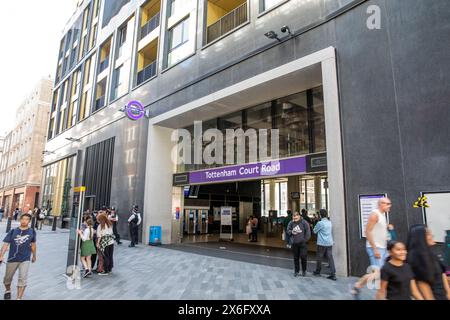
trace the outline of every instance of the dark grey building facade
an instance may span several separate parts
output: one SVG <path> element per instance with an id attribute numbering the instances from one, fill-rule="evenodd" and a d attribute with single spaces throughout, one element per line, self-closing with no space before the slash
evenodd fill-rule
<path id="1" fill-rule="evenodd" d="M 46 149 L 52 153 L 46 156 L 44 166 L 76 154 L 75 185 L 83 184 L 86 148 L 111 138 L 115 138 L 109 203 L 95 203 L 92 208 L 104 204 L 117 206 L 123 221 L 134 202 L 144 208 L 144 238 L 148 237 L 148 226 L 163 225 L 163 243 L 171 243 L 173 206 L 155 203 L 155 190 L 161 182 L 154 180 L 153 170 L 157 171 L 165 158 L 153 158 L 156 154 L 168 152 L 163 145 L 167 138 L 159 139 L 160 132 L 151 127 L 183 128 L 191 124 L 190 119 L 209 120 L 264 102 L 243 93 L 234 93 L 235 108 L 207 102 L 209 109 L 192 109 L 200 100 L 266 73 L 275 72 L 292 62 L 306 60 L 321 52 L 333 52 L 337 81 L 338 123 L 326 124 L 340 131 L 326 134 L 339 135 L 341 160 L 328 157 L 328 167 L 337 165 L 342 177 L 342 189 L 329 190 L 342 200 L 343 206 L 330 207 L 331 220 L 337 214 L 342 218 L 335 226 L 346 239 L 338 244 L 345 266 L 342 274 L 361 275 L 368 265 L 365 252 L 365 241 L 360 235 L 359 195 L 386 193 L 394 203 L 389 218 L 396 228 L 401 240 L 406 240 L 409 225 L 425 222 L 422 209 L 413 208 L 413 204 L 421 192 L 450 191 L 450 130 L 448 124 L 450 117 L 450 23 L 450 3 L 445 0 L 424 1 L 420 0 L 319 0 L 315 1 L 297 0 L 281 1 L 273 7 L 266 9 L 262 0 L 245 0 L 246 18 L 242 24 L 208 42 L 208 1 L 194 1 L 184 9 L 189 13 L 186 25 L 196 26 L 181 34 L 189 34 L 189 40 L 180 42 L 184 52 L 177 52 L 172 42 L 176 34 L 171 24 L 178 14 L 172 14 L 170 1 L 161 1 L 158 31 L 150 44 L 157 39 L 156 70 L 148 79 L 138 84 L 138 73 L 146 70 L 140 64 L 140 54 L 152 56 L 144 40 L 139 31 L 144 22 L 139 25 L 147 2 L 130 0 L 98 33 L 97 44 L 91 52 L 97 52 L 98 63 L 102 62 L 102 45 L 112 37 L 111 62 L 118 44 L 120 27 L 133 16 L 136 20 L 130 57 L 130 83 L 122 96 L 108 101 L 105 105 L 49 140 Z M 282 88 L 276 86 L 277 77 L 264 91 L 275 99 L 303 90 L 285 89 L 299 81 L 299 88 L 304 89 L 323 84 L 313 64 L 306 66 L 298 78 L 279 77 Z M 139 100 L 148 111 L 148 117 L 132 122 L 120 110 L 131 100 Z M 115 71 L 111 65 L 109 75 L 110 83 L 105 88 L 114 88 Z M 82 68 L 90 56 L 88 52 L 72 69 Z M 278 34 L 279 40 L 267 38 L 264 34 L 272 30 Z M 288 26 L 292 34 L 281 33 L 282 26 Z M 126 222 L 121 222 L 120 231 L 126 234 Z M 184 109 L 187 116 L 182 119 L 176 115 Z M 71 77 L 70 71 L 55 87 Z M 152 217 L 165 214 L 166 218 Z M 322 63 L 330 61 L 328 55 Z M 102 90 L 101 85 L 94 90 Z"/>

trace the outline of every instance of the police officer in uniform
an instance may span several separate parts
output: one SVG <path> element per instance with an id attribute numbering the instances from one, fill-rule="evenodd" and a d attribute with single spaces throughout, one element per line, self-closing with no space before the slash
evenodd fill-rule
<path id="1" fill-rule="evenodd" d="M 133 208 L 131 215 L 128 220 L 130 233 L 130 237 L 131 243 L 128 247 L 135 247 L 138 243 L 138 239 L 139 225 L 140 225 L 142 221 L 138 206 L 136 204 Z"/>
<path id="2" fill-rule="evenodd" d="M 121 238 L 117 228 L 118 220 L 118 215 L 115 207 L 113 207 L 109 210 L 108 219 L 112 222 L 113 226 L 113 231 L 115 238 L 116 241 L 118 245 L 122 244 L 122 242 L 120 240 Z"/>

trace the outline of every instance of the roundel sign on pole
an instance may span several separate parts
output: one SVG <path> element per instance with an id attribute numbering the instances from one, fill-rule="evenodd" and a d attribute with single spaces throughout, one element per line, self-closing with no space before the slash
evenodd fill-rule
<path id="1" fill-rule="evenodd" d="M 133 100 L 128 103 L 125 108 L 125 112 L 127 116 L 130 120 L 136 121 L 140 119 L 145 116 L 145 109 L 141 103 L 139 101 Z"/>

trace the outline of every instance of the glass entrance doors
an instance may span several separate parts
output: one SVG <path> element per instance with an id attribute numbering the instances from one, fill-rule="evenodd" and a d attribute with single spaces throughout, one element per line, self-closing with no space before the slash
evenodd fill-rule
<path id="1" fill-rule="evenodd" d="M 208 232 L 208 224 L 209 208 L 204 208 L 201 207 L 197 208 L 184 208 L 184 220 L 183 230 L 184 234 L 190 235 L 194 235 L 207 234 Z"/>

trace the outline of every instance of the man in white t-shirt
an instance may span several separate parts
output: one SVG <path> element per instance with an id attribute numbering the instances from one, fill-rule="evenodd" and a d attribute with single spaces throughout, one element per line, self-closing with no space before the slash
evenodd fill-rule
<path id="1" fill-rule="evenodd" d="M 360 290 L 364 285 L 373 280 L 379 278 L 379 272 L 386 259 L 387 253 L 388 230 L 387 228 L 386 213 L 390 211 L 392 204 L 390 198 L 384 197 L 378 201 L 378 208 L 371 212 L 366 227 L 366 249 L 370 262 L 370 266 L 367 274 L 362 277 L 354 286 L 351 292 L 355 299 L 359 300 Z"/>

